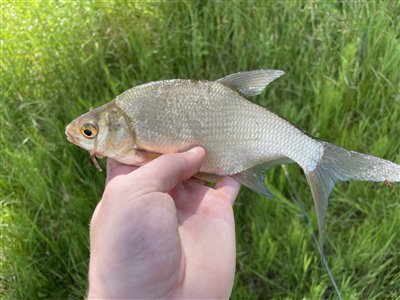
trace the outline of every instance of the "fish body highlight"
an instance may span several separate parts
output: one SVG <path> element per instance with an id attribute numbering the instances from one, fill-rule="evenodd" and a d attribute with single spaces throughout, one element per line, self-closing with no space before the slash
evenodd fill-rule
<path id="1" fill-rule="evenodd" d="M 152 82 L 132 88 L 118 96 L 111 102 L 80 117 L 67 126 L 66 133 L 70 140 L 98 157 L 107 156 L 126 164 L 141 165 L 160 154 L 184 151 L 194 146 L 202 146 L 206 151 L 206 159 L 200 171 L 203 175 L 218 176 L 233 176 L 241 183 L 263 195 L 273 197 L 264 184 L 265 174 L 268 169 L 278 165 L 295 162 L 302 167 L 311 189 L 317 214 L 321 242 L 323 238 L 329 194 L 336 182 L 352 180 L 392 182 L 400 182 L 400 165 L 375 157 L 347 150 L 311 137 L 287 121 L 263 107 L 249 101 L 243 97 L 260 94 L 269 83 L 283 75 L 281 70 L 259 70 L 232 74 L 216 81 L 176 79 Z M 93 128 L 96 135 L 84 136 Z"/>

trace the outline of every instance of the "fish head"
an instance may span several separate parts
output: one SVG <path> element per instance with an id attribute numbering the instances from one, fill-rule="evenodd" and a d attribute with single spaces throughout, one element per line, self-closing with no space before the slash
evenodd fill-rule
<path id="1" fill-rule="evenodd" d="M 105 156 L 114 158 L 136 150 L 136 137 L 134 128 L 132 128 L 132 124 L 121 109 L 116 106 L 114 102 L 112 102 L 88 112 L 72 121 L 66 128 L 65 133 L 69 141 L 90 152 L 91 157 L 103 158 Z"/>

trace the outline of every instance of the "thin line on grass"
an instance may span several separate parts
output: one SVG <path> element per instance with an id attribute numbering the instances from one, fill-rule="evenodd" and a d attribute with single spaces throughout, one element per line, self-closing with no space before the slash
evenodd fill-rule
<path id="1" fill-rule="evenodd" d="M 284 292 L 287 290 L 280 285 L 276 283 L 272 280 L 253 269 L 253 268 L 245 266 L 245 269 L 251 272 L 256 275 L 267 284 L 268 284 L 277 288 L 282 292 Z"/>
<path id="2" fill-rule="evenodd" d="M 293 184 L 290 176 L 286 168 L 283 164 L 282 167 L 290 187 L 292 189 L 293 195 L 292 199 L 298 206 L 303 216 L 307 228 L 311 235 L 313 241 L 317 250 L 320 255 L 322 263 L 330 279 L 336 295 L 338 299 L 343 300 L 339 289 L 330 268 L 322 249 L 321 248 L 317 238 L 312 229 L 311 223 L 304 206 Z"/>

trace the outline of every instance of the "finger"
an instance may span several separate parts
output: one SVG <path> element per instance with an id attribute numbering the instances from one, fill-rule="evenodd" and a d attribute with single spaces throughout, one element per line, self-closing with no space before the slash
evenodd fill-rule
<path id="1" fill-rule="evenodd" d="M 109 158 L 107 160 L 107 173 L 106 184 L 115 177 L 120 175 L 124 175 L 129 173 L 136 169 L 137 169 L 137 167 L 123 164 L 113 159 Z"/>
<path id="2" fill-rule="evenodd" d="M 150 191 L 168 192 L 178 184 L 178 183 L 190 178 L 199 171 L 205 159 L 205 152 L 203 148 L 199 147 L 195 147 L 186 152 L 180 153 L 172 153 L 163 155 L 140 168 L 133 176 L 138 176 L 142 178 L 148 179 Z"/>
<path id="3" fill-rule="evenodd" d="M 197 183 L 194 179 L 189 179 L 179 184 L 175 187 L 169 192 L 170 196 L 174 199 L 177 210 L 187 213 L 194 214 L 197 210 L 203 201 L 207 197 L 205 197 L 208 192 L 213 191 L 213 189 L 207 186 Z M 183 221 L 181 217 L 178 214 L 178 220 Z"/>
<path id="4" fill-rule="evenodd" d="M 90 224 L 90 229 L 91 227 L 91 225 L 95 222 L 96 218 L 96 217 L 98 214 L 100 210 L 101 204 L 102 204 L 101 200 L 100 200 L 97 205 L 92 215 L 91 220 L 89 226 Z"/>
<path id="5" fill-rule="evenodd" d="M 226 197 L 231 203 L 233 205 L 238 194 L 241 186 L 240 185 L 234 178 L 230 177 L 225 177 L 218 181 L 217 182 L 214 188 L 217 191 L 225 195 Z"/>

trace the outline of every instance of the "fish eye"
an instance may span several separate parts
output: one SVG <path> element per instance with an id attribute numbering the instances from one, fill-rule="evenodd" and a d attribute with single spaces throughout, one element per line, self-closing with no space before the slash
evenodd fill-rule
<path id="1" fill-rule="evenodd" d="M 85 123 L 81 128 L 80 133 L 87 138 L 92 139 L 97 136 L 98 132 L 98 128 L 97 124 L 93 123 Z"/>

